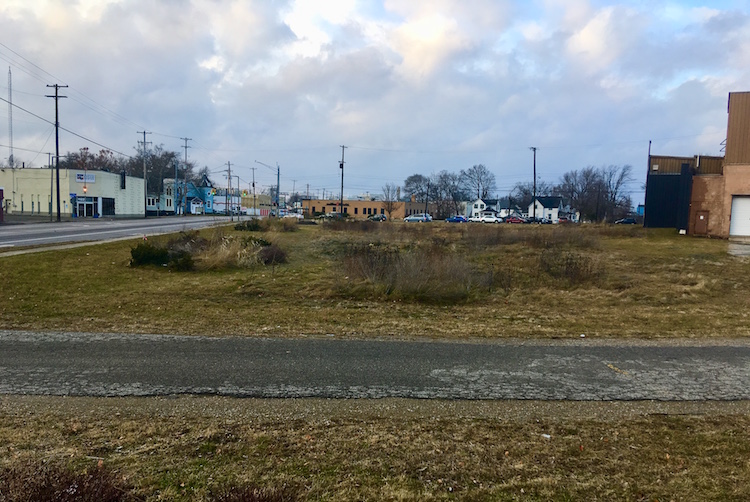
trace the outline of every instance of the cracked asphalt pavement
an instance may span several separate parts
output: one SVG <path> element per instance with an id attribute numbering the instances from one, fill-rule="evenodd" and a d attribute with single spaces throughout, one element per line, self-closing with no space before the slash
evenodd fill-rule
<path id="1" fill-rule="evenodd" d="M 742 340 L 613 341 L 577 340 L 467 342 L 364 340 L 342 340 L 330 338 L 269 339 L 265 338 L 67 333 L 0 331 L 0 395 L 106 396 L 146 396 L 207 395 L 264 398 L 403 398 L 476 400 L 673 401 L 733 401 L 750 399 L 750 342 Z"/>

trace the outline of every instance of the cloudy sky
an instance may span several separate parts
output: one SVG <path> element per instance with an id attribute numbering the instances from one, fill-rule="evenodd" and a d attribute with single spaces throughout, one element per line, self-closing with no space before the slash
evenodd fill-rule
<path id="1" fill-rule="evenodd" d="M 260 186 L 275 183 L 275 170 L 254 161 L 281 168 L 281 192 L 301 191 L 316 195 L 339 191 L 341 145 L 346 145 L 345 196 L 378 192 L 386 182 L 401 184 L 408 175 L 462 170 L 481 162 L 495 174 L 500 196 L 532 177 L 532 146 L 537 147 L 537 173 L 540 180 L 556 183 L 564 172 L 589 166 L 633 165 L 635 177 L 629 188 L 635 202 L 642 202 L 649 142 L 655 155 L 720 155 L 726 129 L 727 93 L 750 90 L 750 0 L 325 0 L 3 0 L 0 4 L 0 63 L 12 71 L 14 157 L 35 166 L 45 165 L 54 147 L 54 104 L 48 84 L 61 84 L 60 123 L 69 131 L 60 133 L 61 152 L 105 147 L 128 156 L 135 153 L 140 131 L 152 131 L 147 140 L 182 153 L 183 137 L 190 137 L 188 157 L 200 167 L 208 166 L 217 182 L 225 183 L 222 172 L 228 161 L 245 184 L 255 175 Z M 0 160 L 9 156 L 8 104 L 0 101 Z M 8 98 L 7 80 L 1 78 L 0 98 Z"/>

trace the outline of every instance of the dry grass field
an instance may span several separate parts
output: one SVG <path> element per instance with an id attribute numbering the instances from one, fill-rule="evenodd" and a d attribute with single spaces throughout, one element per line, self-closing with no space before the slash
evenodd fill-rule
<path id="1" fill-rule="evenodd" d="M 294 232 L 275 227 L 263 232 L 240 232 L 227 228 L 183 236 L 183 240 L 205 239 L 209 247 L 194 252 L 195 270 L 179 272 L 169 267 L 130 267 L 131 251 L 139 242 L 121 242 L 0 258 L 4 291 L 0 307 L 0 328 L 78 331 L 262 336 L 423 337 L 445 338 L 554 337 L 661 338 L 676 337 L 743 337 L 750 334 L 750 260 L 727 254 L 727 242 L 676 236 L 674 232 L 649 230 L 638 227 L 585 227 L 368 223 L 302 226 Z M 264 266 L 255 255 L 258 239 L 282 249 L 287 263 Z"/>
<path id="2" fill-rule="evenodd" d="M 119 242 L 0 258 L 0 329 L 293 337 L 311 336 L 468 339 L 588 337 L 606 339 L 742 338 L 750 334 L 750 259 L 729 255 L 726 241 L 697 239 L 632 227 L 576 227 L 433 224 L 358 223 L 286 227 L 276 224 L 251 231 L 227 228 L 148 240 L 177 258 L 166 266 L 131 266 L 132 253 L 143 241 Z M 161 500 L 260 501 L 295 500 L 633 500 L 750 500 L 750 419 L 748 403 L 620 403 L 419 401 L 241 400 L 206 397 L 99 399 L 0 395 L 0 502 L 42 500 Z"/>

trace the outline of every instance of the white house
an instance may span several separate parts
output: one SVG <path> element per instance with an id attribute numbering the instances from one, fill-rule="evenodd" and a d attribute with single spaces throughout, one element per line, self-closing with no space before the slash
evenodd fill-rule
<path id="1" fill-rule="evenodd" d="M 477 217 L 484 213 L 490 212 L 496 216 L 504 218 L 512 214 L 520 214 L 520 209 L 516 206 L 512 206 L 508 197 L 504 197 L 499 199 L 477 199 L 472 203 L 467 203 L 467 217 Z"/>
<path id="2" fill-rule="evenodd" d="M 578 212 L 565 204 L 563 198 L 559 196 L 546 196 L 544 197 L 537 197 L 528 208 L 528 217 L 533 219 L 534 215 L 538 219 L 548 219 L 555 223 L 559 223 L 560 218 L 566 218 L 571 221 L 578 222 Z"/>

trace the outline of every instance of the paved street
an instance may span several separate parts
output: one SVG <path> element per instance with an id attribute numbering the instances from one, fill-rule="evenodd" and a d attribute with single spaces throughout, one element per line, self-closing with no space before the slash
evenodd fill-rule
<path id="1" fill-rule="evenodd" d="M 680 343 L 611 343 L 582 340 L 543 343 L 523 342 L 473 343 L 388 341 L 348 341 L 332 339 L 276 339 L 43 333 L 0 331 L 0 394 L 116 396 L 138 396 L 196 394 L 249 397 L 406 398 L 584 400 L 737 400 L 750 398 L 750 344 L 742 341 L 701 345 Z"/>
<path id="2" fill-rule="evenodd" d="M 221 216 L 193 216 L 185 217 L 171 217 L 132 219 L 81 219 L 70 221 L 12 225 L 0 225 L 0 252 L 11 250 L 15 247 L 44 245 L 94 241 L 102 241 L 123 238 L 139 237 L 199 228 L 229 222 L 229 218 Z"/>

